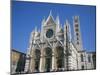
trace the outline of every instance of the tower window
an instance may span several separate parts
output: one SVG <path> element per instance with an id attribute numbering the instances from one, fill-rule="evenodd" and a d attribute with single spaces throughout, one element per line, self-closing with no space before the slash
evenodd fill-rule
<path id="1" fill-rule="evenodd" d="M 77 36 L 80 34 L 76 33 Z"/>
<path id="2" fill-rule="evenodd" d="M 77 29 L 75 29 L 75 31 L 80 31 Z"/>
<path id="3" fill-rule="evenodd" d="M 78 27 L 78 24 L 75 24 L 75 27 Z"/>
<path id="4" fill-rule="evenodd" d="M 79 19 L 75 18 L 75 22 L 78 22 L 78 20 Z"/>
<path id="5" fill-rule="evenodd" d="M 77 36 L 77 40 L 79 40 L 79 38 Z"/>

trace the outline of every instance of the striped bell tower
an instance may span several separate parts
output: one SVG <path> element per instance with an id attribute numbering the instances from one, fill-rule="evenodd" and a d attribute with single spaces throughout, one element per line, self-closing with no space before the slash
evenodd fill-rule
<path id="1" fill-rule="evenodd" d="M 80 29 L 80 23 L 79 16 L 75 16 L 73 17 L 73 21 L 74 33 L 74 41 L 78 51 L 81 51 L 83 49 L 82 45 L 82 41 Z"/>

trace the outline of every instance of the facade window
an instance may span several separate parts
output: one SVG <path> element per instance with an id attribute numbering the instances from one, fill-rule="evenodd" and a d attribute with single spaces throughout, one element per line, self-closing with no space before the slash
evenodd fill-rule
<path id="1" fill-rule="evenodd" d="M 81 54 L 81 62 L 85 61 L 83 59 L 83 54 Z"/>
<path id="2" fill-rule="evenodd" d="M 53 35 L 53 30 L 52 29 L 48 29 L 46 33 L 46 37 L 49 38 L 51 38 Z"/>

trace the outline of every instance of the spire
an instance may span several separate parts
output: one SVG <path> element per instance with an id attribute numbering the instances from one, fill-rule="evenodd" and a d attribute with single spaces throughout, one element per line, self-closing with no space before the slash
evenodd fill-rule
<path id="1" fill-rule="evenodd" d="M 56 24 L 59 25 L 60 25 L 60 23 L 59 16 L 57 14 L 56 20 Z"/>
<path id="2" fill-rule="evenodd" d="M 45 25 L 55 24 L 55 23 L 54 19 L 52 15 L 52 11 L 50 11 L 50 13 L 46 21 L 45 20 Z"/>
<path id="3" fill-rule="evenodd" d="M 37 32 L 37 27 L 35 27 L 35 32 Z"/>
<path id="4" fill-rule="evenodd" d="M 45 16 L 42 21 L 42 25 L 44 25 L 45 21 Z"/>
<path id="5" fill-rule="evenodd" d="M 52 10 L 50 10 L 49 16 L 52 16 Z"/>
<path id="6" fill-rule="evenodd" d="M 31 34 L 32 34 L 36 31 L 32 30 Z"/>
<path id="7" fill-rule="evenodd" d="M 41 31 L 40 27 L 38 30 L 39 34 Z"/>
<path id="8" fill-rule="evenodd" d="M 65 23 L 68 27 L 68 25 L 69 23 L 67 19 Z"/>
<path id="9" fill-rule="evenodd" d="M 34 34 L 36 40 L 38 36 L 39 38 L 40 36 L 40 32 L 39 31 L 41 30 L 37 30 L 37 27 L 35 27 L 35 36 Z"/>
<path id="10" fill-rule="evenodd" d="M 56 32 L 62 32 L 62 25 L 61 27 L 60 22 L 59 15 L 57 15 L 56 20 Z"/>
<path id="11" fill-rule="evenodd" d="M 57 30 L 59 31 L 61 26 L 59 25 L 57 25 Z"/>
<path id="12" fill-rule="evenodd" d="M 70 42 L 72 38 L 71 35 L 71 30 L 70 25 L 67 19 L 65 23 L 65 24 L 67 27 L 67 31 Z"/>
<path id="13" fill-rule="evenodd" d="M 67 19 L 65 23 L 65 24 L 67 27 L 67 32 L 69 32 L 69 23 Z"/>
<path id="14" fill-rule="evenodd" d="M 72 39 L 71 32 L 70 23 L 69 25 L 69 39 L 71 42 Z"/>
<path id="15" fill-rule="evenodd" d="M 80 21 L 79 16 L 74 16 L 73 18 L 73 22 L 74 34 L 74 40 L 78 50 L 82 50 L 83 49 L 82 40 L 80 28 Z"/>
<path id="16" fill-rule="evenodd" d="M 58 24 L 57 26 L 56 24 L 56 33 L 59 34 L 57 33 L 62 33 L 63 32 L 62 25 Z"/>

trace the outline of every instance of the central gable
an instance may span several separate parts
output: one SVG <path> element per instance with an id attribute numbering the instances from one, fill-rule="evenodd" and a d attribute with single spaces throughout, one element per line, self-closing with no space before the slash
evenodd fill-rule
<path id="1" fill-rule="evenodd" d="M 51 25 L 55 24 L 54 18 L 53 17 L 51 13 L 51 11 L 45 23 L 45 25 Z"/>
<path id="2" fill-rule="evenodd" d="M 53 19 L 51 15 L 47 20 L 46 23 L 46 25 L 56 24 L 55 23 Z"/>

